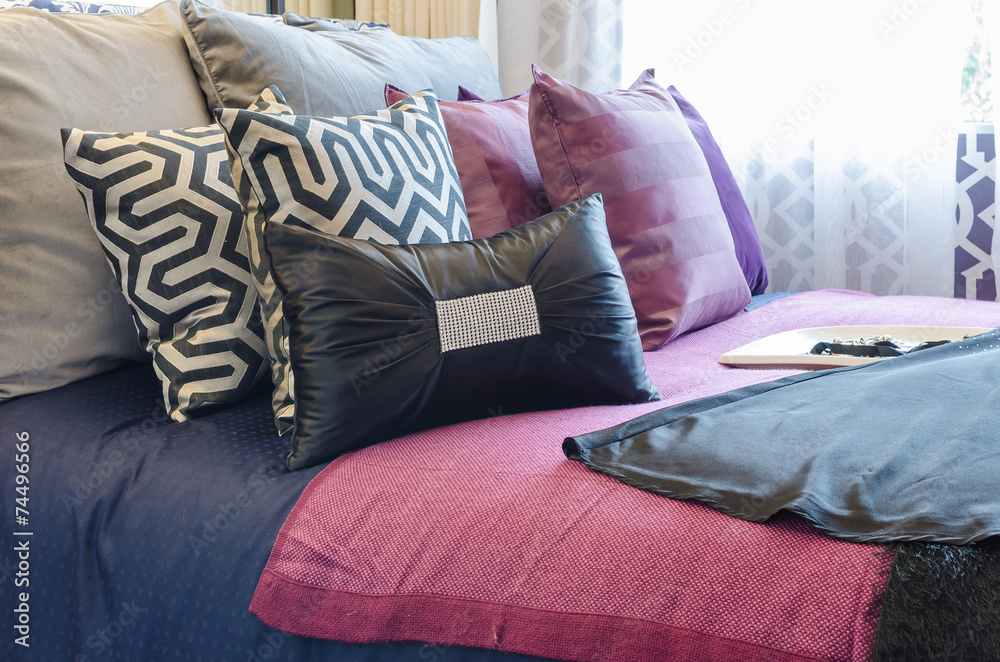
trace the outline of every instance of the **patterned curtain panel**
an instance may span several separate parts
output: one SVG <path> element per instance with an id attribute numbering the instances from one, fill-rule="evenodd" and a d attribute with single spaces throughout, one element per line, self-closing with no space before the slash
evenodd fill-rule
<path id="1" fill-rule="evenodd" d="M 481 0 L 355 0 L 355 20 L 388 23 L 395 32 L 406 35 L 435 38 L 460 35 L 478 37 Z"/>
<path id="2" fill-rule="evenodd" d="M 653 65 L 662 84 L 674 84 L 701 110 L 723 148 L 747 199 L 765 250 L 772 291 L 847 287 L 879 294 L 990 296 L 992 279 L 993 197 L 982 192 L 993 182 L 993 138 L 967 126 L 959 102 L 970 32 L 970 2 L 927 3 L 890 0 L 772 0 L 764 4 L 741 0 L 692 3 L 630 0 L 626 1 L 624 80 Z"/>
<path id="3" fill-rule="evenodd" d="M 531 65 L 536 64 L 548 74 L 592 91 L 601 92 L 620 86 L 622 74 L 623 12 L 624 0 L 498 0 L 499 76 L 504 95 L 513 95 L 525 90 L 532 82 Z M 662 0 L 649 0 L 657 7 Z"/>
<path id="4" fill-rule="evenodd" d="M 966 123 L 958 137 L 958 160 L 956 166 L 956 181 L 958 188 L 956 219 L 957 232 L 954 259 L 954 297 L 959 298 L 999 301 L 996 274 L 997 258 L 1000 254 L 994 247 L 996 242 L 995 223 L 995 207 L 997 180 L 996 144 L 993 124 L 979 123 Z"/>
<path id="5" fill-rule="evenodd" d="M 995 201 L 1000 199 L 1000 177 L 998 173 L 996 157 L 996 124 L 1000 119 L 1000 71 L 997 67 L 1000 62 L 1000 4 L 993 0 L 977 0 L 974 8 L 981 12 L 983 27 L 978 43 L 973 43 L 967 63 L 966 74 L 973 74 L 974 84 L 967 86 L 967 93 L 983 110 L 977 119 L 984 123 L 977 128 L 975 142 L 970 138 L 960 145 L 959 154 L 969 167 L 963 168 L 960 162 L 957 174 L 960 189 L 960 203 L 965 201 L 964 216 L 974 220 L 963 223 L 959 217 L 960 242 L 956 250 L 956 297 L 960 289 L 964 289 L 968 299 L 974 288 L 978 299 L 1000 300 L 997 283 L 997 271 L 1000 266 L 1000 235 L 996 231 L 995 219 L 996 215 Z M 988 257 L 977 253 L 975 249 L 987 245 L 992 247 Z M 961 193 L 964 189 L 976 191 L 967 197 Z M 959 273 L 959 262 L 966 270 Z M 965 241 L 960 240 L 964 233 Z"/>

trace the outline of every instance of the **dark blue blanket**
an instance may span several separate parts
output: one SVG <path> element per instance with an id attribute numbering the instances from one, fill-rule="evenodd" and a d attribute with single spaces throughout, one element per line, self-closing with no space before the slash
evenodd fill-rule
<path id="1" fill-rule="evenodd" d="M 658 410 L 612 429 L 567 439 L 563 447 L 567 456 L 637 487 L 681 499 L 697 499 L 733 516 L 761 522 L 783 508 L 799 514 L 830 535 L 863 542 L 914 541 L 965 543 L 1000 534 L 1000 332 L 994 331 L 974 338 L 862 366 L 801 374 Z"/>
<path id="2" fill-rule="evenodd" d="M 232 661 L 307 660 L 528 660 L 537 658 L 461 648 L 404 643 L 365 646 L 301 638 L 270 629 L 247 611 L 251 597 L 280 527 L 302 491 L 321 467 L 290 473 L 285 470 L 286 443 L 275 436 L 266 384 L 244 402 L 186 424 L 171 422 L 164 415 L 158 384 L 149 365 L 133 367 L 0 405 L 0 487 L 4 509 L 0 522 L 0 609 L 2 613 L 0 660 L 115 660 L 143 662 L 154 660 Z"/>

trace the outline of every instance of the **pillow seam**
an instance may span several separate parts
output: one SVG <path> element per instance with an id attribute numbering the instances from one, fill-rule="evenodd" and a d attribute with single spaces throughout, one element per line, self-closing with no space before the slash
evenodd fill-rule
<path id="1" fill-rule="evenodd" d="M 573 199 L 578 200 L 584 197 L 579 179 L 570 159 L 560 128 L 558 116 L 553 105 L 549 102 L 548 94 L 539 87 L 539 94 L 545 107 L 546 113 L 550 118 L 557 137 L 565 166 L 565 170 L 570 173 L 576 190 Z"/>
<path id="2" fill-rule="evenodd" d="M 205 72 L 206 77 L 211 87 L 218 105 L 212 107 L 225 107 L 220 90 L 210 66 L 202 44 L 199 39 L 195 36 L 190 24 L 187 10 L 195 0 L 184 0 L 180 12 L 183 19 L 185 35 L 190 37 L 191 43 L 193 43 L 198 56 L 199 62 Z"/>

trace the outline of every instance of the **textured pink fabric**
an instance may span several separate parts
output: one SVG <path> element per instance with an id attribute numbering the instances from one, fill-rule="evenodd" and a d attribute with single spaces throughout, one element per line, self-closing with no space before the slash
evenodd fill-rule
<path id="1" fill-rule="evenodd" d="M 655 349 L 686 331 L 721 321 L 741 310 L 751 294 L 736 254 L 733 238 L 707 161 L 671 94 L 655 82 L 651 71 L 646 72 L 629 88 L 596 95 L 548 76 L 536 68 L 530 93 L 529 118 L 532 143 L 547 195 L 554 208 L 597 192 L 604 197 L 609 232 L 629 287 L 644 349 Z"/>
<path id="2" fill-rule="evenodd" d="M 560 450 L 563 437 L 616 425 L 652 409 L 794 373 L 789 370 L 739 370 L 719 366 L 717 356 L 752 340 L 793 328 L 842 324 L 1000 325 L 1000 305 L 982 302 L 914 297 L 881 298 L 855 293 L 828 291 L 800 293 L 686 336 L 646 356 L 650 375 L 667 400 L 646 405 L 590 408 L 494 417 L 411 435 L 343 456 L 315 477 L 284 525 L 253 599 L 251 610 L 272 627 L 304 635 L 358 642 L 410 640 L 491 648 L 570 660 L 866 660 L 872 636 L 890 557 L 881 546 L 849 543 L 824 536 L 793 515 L 782 515 L 765 524 L 742 522 L 697 503 L 676 501 L 632 488 L 566 459 Z"/>
<path id="3" fill-rule="evenodd" d="M 497 101 L 443 101 L 439 103 L 462 187 L 473 236 L 477 238 L 491 236 L 537 218 L 551 211 L 532 148 L 528 124 L 528 96 L 526 92 L 513 97 Z M 386 103 L 390 105 L 408 96 L 406 92 L 387 84 L 385 90 Z"/>

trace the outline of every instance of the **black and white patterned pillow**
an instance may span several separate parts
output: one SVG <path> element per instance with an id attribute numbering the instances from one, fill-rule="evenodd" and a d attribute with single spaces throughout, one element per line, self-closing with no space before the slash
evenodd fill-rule
<path id="1" fill-rule="evenodd" d="M 66 168 L 84 198 L 90 218 L 131 309 L 141 343 L 153 357 L 153 365 L 161 382 L 166 410 L 171 419 L 182 421 L 197 410 L 238 400 L 250 390 L 269 366 L 258 304 L 257 293 L 249 270 L 244 213 L 233 185 L 222 130 L 214 125 L 187 129 L 115 134 L 66 129 L 62 133 Z M 291 114 L 278 89 L 271 87 L 251 107 L 260 112 Z"/>
<path id="2" fill-rule="evenodd" d="M 266 224 L 288 224 L 335 236 L 369 240 L 386 245 L 434 243 L 471 239 L 471 232 L 453 156 L 435 94 L 421 91 L 384 110 L 350 117 L 272 116 L 246 110 L 222 109 L 215 111 L 226 136 L 236 188 L 247 213 L 251 268 L 260 294 L 263 318 L 275 374 L 275 412 L 280 434 L 290 431 L 294 420 L 294 381 L 289 358 L 289 333 L 282 307 L 282 296 L 273 279 L 264 231 Z M 303 277 L 310 275 L 311 262 L 302 264 Z"/>

